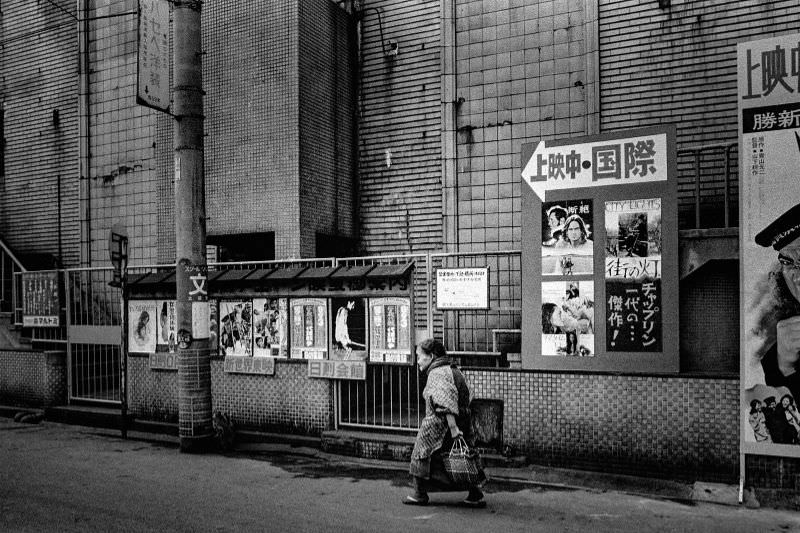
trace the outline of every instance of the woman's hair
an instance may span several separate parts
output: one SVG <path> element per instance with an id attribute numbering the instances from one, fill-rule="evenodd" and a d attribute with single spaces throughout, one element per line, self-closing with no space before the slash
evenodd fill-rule
<path id="1" fill-rule="evenodd" d="M 752 413 L 753 413 L 757 412 L 756 408 L 761 402 L 757 399 L 755 399 L 750 402 L 751 412 Z"/>
<path id="2" fill-rule="evenodd" d="M 564 227 L 565 235 L 568 235 L 568 231 L 570 224 L 574 221 L 578 222 L 581 233 L 581 243 L 586 241 L 588 237 L 588 232 L 586 228 L 585 223 L 581 217 L 577 214 L 573 214 L 568 217 L 565 222 Z"/>
<path id="3" fill-rule="evenodd" d="M 790 406 L 794 404 L 794 402 L 793 398 L 790 394 L 786 394 L 782 396 L 780 401 L 779 403 L 783 404 L 783 400 L 788 398 Z"/>
<path id="4" fill-rule="evenodd" d="M 543 334 L 552 334 L 557 333 L 557 329 L 552 323 L 552 316 L 556 308 L 557 307 L 555 303 L 549 302 L 542 304 L 542 330 Z"/>
<path id="5" fill-rule="evenodd" d="M 447 357 L 446 349 L 440 341 L 430 338 L 425 340 L 420 343 L 419 348 L 424 352 L 429 355 L 434 359 L 438 358 Z"/>
<path id="6" fill-rule="evenodd" d="M 146 311 L 142 311 L 140 315 L 136 329 L 136 333 L 141 336 L 143 330 L 146 325 L 149 321 L 149 313 Z"/>

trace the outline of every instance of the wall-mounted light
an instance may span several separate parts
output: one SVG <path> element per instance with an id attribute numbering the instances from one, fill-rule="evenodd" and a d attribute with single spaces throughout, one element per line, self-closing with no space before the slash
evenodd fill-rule
<path id="1" fill-rule="evenodd" d="M 388 43 L 386 54 L 387 57 L 396 57 L 399 52 L 399 43 L 395 40 L 389 40 Z"/>

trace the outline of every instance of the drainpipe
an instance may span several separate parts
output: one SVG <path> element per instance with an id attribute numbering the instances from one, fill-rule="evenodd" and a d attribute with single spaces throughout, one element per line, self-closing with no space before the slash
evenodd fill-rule
<path id="1" fill-rule="evenodd" d="M 79 260 L 82 267 L 91 266 L 91 185 L 90 114 L 89 53 L 89 0 L 77 0 L 77 8 L 78 20 L 77 24 L 78 44 L 78 120 L 79 168 L 79 210 L 80 232 L 80 247 Z"/>
<path id="2" fill-rule="evenodd" d="M 456 79 L 456 29 L 455 0 L 442 0 L 440 15 L 441 84 L 441 141 L 442 159 L 441 168 L 443 188 L 442 196 L 443 242 L 446 251 L 458 251 L 459 247 L 458 237 L 459 233 L 457 156 L 456 137 L 456 113 L 459 101 L 456 95 L 457 88 Z"/>

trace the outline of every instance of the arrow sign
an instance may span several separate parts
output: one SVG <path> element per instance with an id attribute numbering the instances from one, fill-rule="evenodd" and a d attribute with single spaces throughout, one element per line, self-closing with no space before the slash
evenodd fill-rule
<path id="1" fill-rule="evenodd" d="M 523 180 L 529 185 L 540 200 L 544 200 L 546 191 L 553 190 L 662 181 L 666 181 L 668 173 L 667 133 L 652 133 L 634 137 L 616 138 L 608 136 L 598 141 L 577 144 L 551 143 L 540 141 L 522 172 Z"/>

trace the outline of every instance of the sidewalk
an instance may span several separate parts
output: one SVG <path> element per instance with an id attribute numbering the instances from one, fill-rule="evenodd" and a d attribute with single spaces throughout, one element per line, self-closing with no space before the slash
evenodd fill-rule
<path id="1" fill-rule="evenodd" d="M 744 505 L 750 508 L 760 507 L 757 501 L 749 491 L 745 491 L 743 505 L 738 502 L 738 487 L 734 485 L 701 482 L 689 483 L 679 481 L 534 465 L 504 467 L 488 466 L 486 471 L 491 483 L 516 483 L 547 488 L 592 491 L 597 493 L 618 492 L 630 495 L 692 504 L 702 502 L 734 506 Z M 403 462 L 361 458 L 327 453 L 320 449 L 320 438 L 314 437 L 247 431 L 238 431 L 236 447 L 230 454 L 305 457 L 323 460 L 329 463 L 379 470 L 401 472 L 407 471 L 408 465 Z M 178 448 L 179 441 L 175 424 L 139 421 L 127 433 L 127 439 Z M 103 414 L 88 424 L 86 420 L 45 420 L 78 425 L 97 427 L 97 434 L 119 438 L 120 431 L 107 412 Z M 34 412 L 34 410 L 0 405 L 0 416 L 11 418 L 20 411 Z M 87 412 L 96 412 L 96 408 L 87 408 Z"/>

